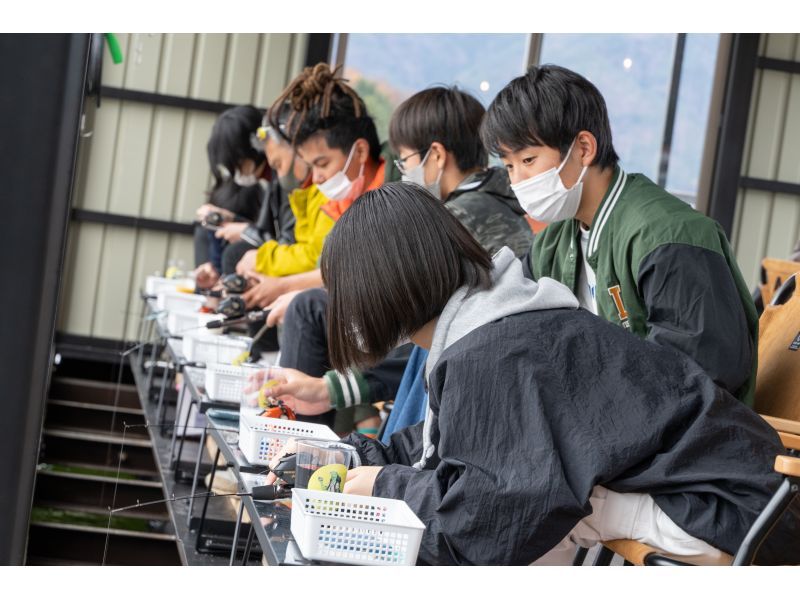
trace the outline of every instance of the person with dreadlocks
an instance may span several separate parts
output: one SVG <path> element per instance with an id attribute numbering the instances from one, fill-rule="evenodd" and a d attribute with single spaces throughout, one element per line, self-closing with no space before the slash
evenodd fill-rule
<path id="1" fill-rule="evenodd" d="M 332 70 L 328 64 L 320 63 L 313 67 L 308 67 L 287 87 L 268 112 L 268 120 L 273 129 L 280 132 L 295 148 L 298 157 L 310 166 L 312 184 L 306 197 L 308 204 L 315 207 L 315 244 L 302 254 L 302 263 L 288 256 L 284 248 L 269 242 L 243 256 L 237 267 L 238 273 L 260 281 L 243 296 L 249 305 L 268 307 L 281 295 L 283 304 L 290 302 L 309 316 L 295 319 L 295 325 L 286 325 L 281 335 L 281 366 L 320 378 L 328 369 L 327 340 L 316 333 L 319 327 L 309 323 L 309 318 L 323 318 L 326 302 L 324 290 L 317 266 L 324 239 L 335 223 L 364 192 L 378 188 L 386 181 L 399 180 L 400 174 L 388 149 L 380 144 L 375 125 L 363 101 L 339 74 L 339 68 Z M 354 409 L 307 415 L 305 419 L 332 425 L 344 432 L 352 430 L 355 423 L 362 432 L 376 433 L 380 421 L 374 408 L 366 403 Z M 380 371 L 373 379 L 376 385 L 397 386 L 405 366 L 405 360 L 402 355 L 398 361 L 389 361 L 385 372 Z M 301 215 L 297 213 L 296 238 L 300 239 L 303 222 Z M 291 109 L 287 116 L 284 107 L 288 104 Z M 310 271 L 299 276 L 285 276 Z M 299 290 L 311 288 L 298 296 Z"/>

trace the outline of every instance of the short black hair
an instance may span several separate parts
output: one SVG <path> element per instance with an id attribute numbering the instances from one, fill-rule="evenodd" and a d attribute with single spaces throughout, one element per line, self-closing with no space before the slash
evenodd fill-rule
<path id="1" fill-rule="evenodd" d="M 557 148 L 563 157 L 579 132 L 583 130 L 591 132 L 597 140 L 597 154 L 592 164 L 605 168 L 615 166 L 619 160 L 612 143 L 612 134 L 606 104 L 599 90 L 584 77 L 566 68 L 550 64 L 531 67 L 526 74 L 514 79 L 499 92 L 489 107 L 481 129 L 481 135 L 485 145 L 493 153 L 502 155 L 502 147 L 516 152 L 528 146 L 537 145 Z"/>
<path id="2" fill-rule="evenodd" d="M 328 340 L 331 365 L 341 371 L 353 366 L 367 366 L 378 362 L 401 341 L 420 329 L 440 314 L 458 287 L 467 286 L 470 290 L 490 288 L 491 282 L 490 271 L 492 266 L 490 256 L 445 206 L 426 190 L 418 186 L 395 182 L 365 193 L 345 212 L 326 239 L 321 260 L 322 276 L 329 293 L 328 320 Z"/>
<path id="3" fill-rule="evenodd" d="M 348 153 L 357 139 L 364 138 L 369 144 L 371 158 L 377 162 L 380 158 L 381 148 L 374 120 L 370 117 L 362 98 L 337 74 L 341 67 L 331 70 L 328 64 L 320 63 L 313 67 L 307 67 L 294 79 L 273 104 L 268 113 L 268 119 L 272 127 L 282 132 L 285 138 L 296 147 L 316 135 L 323 135 L 329 147 Z M 286 116 L 285 107 L 287 101 L 292 109 L 282 128 L 281 116 Z"/>
<path id="4" fill-rule="evenodd" d="M 485 113 L 483 105 L 473 96 L 455 87 L 436 86 L 417 93 L 406 100 L 397 108 L 391 119 L 389 127 L 389 139 L 391 145 L 396 152 L 400 146 L 411 148 L 424 154 L 434 141 L 441 143 L 455 157 L 458 168 L 463 171 L 479 168 L 485 168 L 488 164 L 488 153 L 480 138 L 480 125 Z"/>
<path id="5" fill-rule="evenodd" d="M 257 130 L 262 120 L 262 112 L 250 105 L 243 105 L 234 107 L 222 112 L 213 125 L 210 137 L 207 144 L 207 152 L 210 165 L 215 181 L 214 190 L 218 189 L 224 182 L 222 175 L 219 171 L 218 165 L 222 165 L 232 175 L 242 161 L 246 159 L 250 159 L 259 164 L 265 160 L 264 152 L 254 148 L 251 142 L 251 137 Z"/>

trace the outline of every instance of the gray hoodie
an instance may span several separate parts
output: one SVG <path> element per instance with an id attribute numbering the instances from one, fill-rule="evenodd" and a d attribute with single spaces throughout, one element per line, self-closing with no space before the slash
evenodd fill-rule
<path id="1" fill-rule="evenodd" d="M 514 314 L 531 311 L 564 308 L 578 309 L 578 300 L 566 286 L 552 279 L 544 277 L 535 282 L 524 277 L 521 263 L 508 247 L 502 247 L 493 258 L 493 268 L 491 274 L 492 285 L 490 289 L 476 292 L 467 296 L 468 287 L 461 287 L 453 294 L 440 315 L 434 331 L 432 342 L 426 364 L 426 381 L 444 350 L 478 327 Z M 413 466 L 418 469 L 423 469 L 427 460 L 434 454 L 435 446 L 432 440 L 432 430 L 437 418 L 429 406 L 427 410 L 423 431 L 423 450 L 421 459 Z"/>

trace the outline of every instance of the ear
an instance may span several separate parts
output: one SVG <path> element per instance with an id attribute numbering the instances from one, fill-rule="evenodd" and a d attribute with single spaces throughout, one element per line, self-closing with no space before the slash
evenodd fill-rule
<path id="1" fill-rule="evenodd" d="M 597 154 L 597 141 L 594 135 L 590 132 L 585 130 L 578 132 L 576 144 L 578 151 L 576 153 L 580 158 L 581 166 L 588 166 L 592 164 Z"/>
<path id="2" fill-rule="evenodd" d="M 430 147 L 430 154 L 427 162 L 433 162 L 436 166 L 437 170 L 444 170 L 447 160 L 447 150 L 440 142 L 434 141 Z"/>
<path id="3" fill-rule="evenodd" d="M 370 154 L 370 146 L 368 141 L 363 138 L 358 138 L 355 143 L 356 147 L 354 156 L 353 161 L 361 165 L 365 164 L 369 160 Z"/>

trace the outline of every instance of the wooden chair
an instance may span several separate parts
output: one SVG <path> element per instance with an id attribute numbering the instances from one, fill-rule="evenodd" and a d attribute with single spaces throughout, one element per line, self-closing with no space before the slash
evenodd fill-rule
<path id="1" fill-rule="evenodd" d="M 784 275 L 783 283 L 772 293 L 760 321 L 755 409 L 777 432 L 783 444 L 791 454 L 776 456 L 775 470 L 783 475 L 783 481 L 762 513 L 753 525 L 731 561 L 733 565 L 751 565 L 760 545 L 800 491 L 800 458 L 791 455 L 800 455 L 800 286 L 797 273 L 800 263 L 777 260 L 763 260 L 769 266 L 767 284 L 762 286 L 762 294 L 771 282 Z M 627 538 L 605 542 L 593 564 L 609 564 L 614 553 L 621 555 L 628 565 L 687 565 L 691 563 L 661 554 L 652 547 Z M 587 553 L 581 548 L 576 556 L 575 564 L 580 564 Z"/>
<path id="2" fill-rule="evenodd" d="M 781 287 L 790 276 L 800 271 L 800 262 L 770 258 L 763 258 L 761 268 L 761 282 L 759 286 L 763 303 L 764 306 L 769 305 L 776 290 Z"/>

